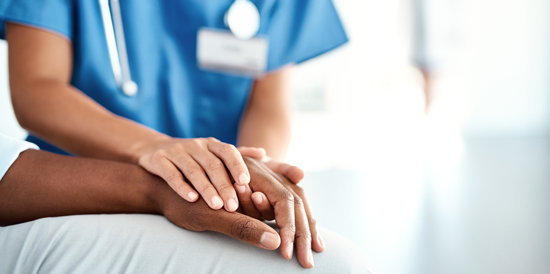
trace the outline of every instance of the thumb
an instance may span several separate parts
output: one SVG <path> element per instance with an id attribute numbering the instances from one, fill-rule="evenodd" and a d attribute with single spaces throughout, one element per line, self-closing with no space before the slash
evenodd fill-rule
<path id="1" fill-rule="evenodd" d="M 281 241 L 277 232 L 271 227 L 265 223 L 237 212 L 224 212 L 220 218 L 214 219 L 210 230 L 222 233 L 247 243 L 269 250 L 276 250 L 279 246 Z"/>
<path id="2" fill-rule="evenodd" d="M 237 148 L 238 150 L 241 154 L 243 156 L 254 158 L 260 160 L 264 159 L 266 157 L 266 153 L 265 149 L 261 148 L 249 147 L 244 147 L 242 146 Z"/>
<path id="3" fill-rule="evenodd" d="M 275 161 L 266 161 L 268 162 L 264 162 L 264 163 L 269 169 L 275 173 L 278 173 L 283 175 L 295 184 L 298 184 L 305 176 L 305 175 L 304 171 L 300 168 L 299 167 L 288 164 Z"/>

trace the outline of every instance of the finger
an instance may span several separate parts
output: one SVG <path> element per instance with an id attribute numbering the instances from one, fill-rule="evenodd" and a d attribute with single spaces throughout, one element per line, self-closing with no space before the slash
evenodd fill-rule
<path id="1" fill-rule="evenodd" d="M 243 160 L 242 156 L 238 150 L 234 146 L 229 144 L 223 143 L 213 138 L 209 138 L 207 145 L 209 150 L 215 155 L 222 160 L 225 165 L 233 177 L 236 183 L 241 185 L 249 183 L 250 179 L 250 175 L 248 169 Z"/>
<path id="2" fill-rule="evenodd" d="M 194 191 L 192 187 L 187 184 L 181 172 L 176 167 L 172 162 L 165 158 L 157 158 L 147 169 L 148 171 L 159 176 L 166 181 L 171 188 L 180 196 L 186 200 L 190 202 L 195 202 L 199 198 L 198 194 Z"/>
<path id="3" fill-rule="evenodd" d="M 297 256 L 298 260 L 303 267 L 308 268 L 312 268 L 314 264 L 311 248 L 311 234 L 309 226 L 308 221 L 307 215 L 305 211 L 303 201 L 297 194 L 294 199 L 294 204 L 296 223 L 296 234 L 295 239 Z"/>
<path id="4" fill-rule="evenodd" d="M 247 147 L 242 146 L 237 148 L 239 152 L 240 152 L 242 156 L 245 156 L 253 158 L 260 160 L 263 160 L 267 155 L 265 149 L 261 148 L 249 147 Z"/>
<path id="5" fill-rule="evenodd" d="M 262 215 L 257 209 L 253 202 L 251 198 L 252 192 L 248 184 L 246 185 L 239 185 L 235 184 L 234 186 L 236 191 L 237 191 L 240 203 L 240 207 L 245 215 L 258 219 L 261 219 Z"/>
<path id="6" fill-rule="evenodd" d="M 312 232 L 314 232 L 317 237 L 317 227 L 314 219 L 309 217 L 308 213 L 306 211 L 306 201 L 301 197 L 306 197 L 302 189 L 289 181 L 286 177 L 275 173 L 266 166 L 264 165 L 263 167 L 265 171 L 269 173 L 281 183 L 289 188 L 294 196 L 294 204 L 296 223 L 296 232 L 295 241 L 298 259 L 301 265 L 306 268 L 310 268 L 314 266 L 314 262 L 311 250 L 312 244 Z"/>
<path id="7" fill-rule="evenodd" d="M 276 223 L 280 230 L 279 233 L 281 237 L 281 244 L 280 251 L 283 257 L 287 259 L 292 259 L 293 245 L 295 233 L 294 200 L 294 196 L 277 180 L 272 175 L 268 173 L 253 159 L 246 157 L 244 159 L 248 167 L 251 171 L 251 177 L 250 186 L 253 191 L 260 191 L 265 194 L 274 209 Z"/>
<path id="8" fill-rule="evenodd" d="M 196 162 L 198 162 L 207 174 L 211 182 L 214 186 L 224 202 L 225 208 L 226 210 L 231 212 L 236 210 L 238 207 L 238 202 L 237 195 L 230 180 L 229 176 L 222 161 L 213 154 L 208 151 L 204 150 L 198 150 L 191 151 L 191 157 L 193 157 Z"/>
<path id="9" fill-rule="evenodd" d="M 297 194 L 301 197 L 305 211 L 307 216 L 309 228 L 311 233 L 312 240 L 311 244 L 314 251 L 320 253 L 324 251 L 326 247 L 322 237 L 317 228 L 317 223 L 314 217 L 309 203 L 306 196 L 305 195 Z"/>
<path id="10" fill-rule="evenodd" d="M 170 159 L 182 172 L 189 181 L 195 188 L 200 194 L 210 208 L 215 209 L 220 209 L 223 205 L 223 201 L 218 195 L 217 191 L 207 177 L 205 172 L 201 166 L 188 154 L 176 153 L 170 155 L 171 159 Z"/>
<path id="11" fill-rule="evenodd" d="M 305 175 L 304 171 L 300 168 L 299 167 L 284 163 L 282 163 L 275 161 L 269 161 L 263 163 L 272 171 L 276 173 L 280 173 L 286 177 L 292 182 L 296 184 L 298 184 L 305 176 Z"/>
<path id="12" fill-rule="evenodd" d="M 322 237 L 318 231 L 316 219 L 314 217 L 308 200 L 302 188 L 299 187 L 294 184 L 290 183 L 288 179 L 283 176 L 277 176 L 274 174 L 277 178 L 284 181 L 288 187 L 289 187 L 301 198 L 305 212 L 307 216 L 307 219 L 312 238 L 311 245 L 314 250 L 319 253 L 324 251 L 326 247 Z"/>
<path id="13" fill-rule="evenodd" d="M 220 216 L 212 220 L 210 225 L 211 229 L 210 230 L 222 233 L 240 240 L 246 243 L 270 250 L 274 250 L 279 247 L 281 241 L 276 231 L 268 225 L 260 221 L 236 212 L 223 212 Z"/>
<path id="14" fill-rule="evenodd" d="M 275 217 L 273 209 L 266 196 L 261 192 L 255 192 L 253 193 L 252 193 L 251 197 L 254 203 L 256 209 L 260 212 L 264 219 L 269 220 L 273 220 Z"/>

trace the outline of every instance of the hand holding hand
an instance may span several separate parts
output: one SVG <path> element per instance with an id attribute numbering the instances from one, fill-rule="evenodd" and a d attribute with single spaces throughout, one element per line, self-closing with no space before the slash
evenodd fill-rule
<path id="1" fill-rule="evenodd" d="M 261 221 L 237 212 L 228 212 L 224 210 L 213 210 L 201 199 L 193 203 L 188 202 L 182 199 L 175 193 L 169 189 L 162 193 L 158 199 L 160 202 L 161 211 L 166 218 L 176 225 L 183 228 L 194 231 L 204 231 L 206 230 L 219 232 L 264 249 L 274 250 L 280 246 L 280 238 L 278 234 L 272 227 Z"/>
<path id="2" fill-rule="evenodd" d="M 213 138 L 182 139 L 174 138 L 167 138 L 152 143 L 140 150 L 139 165 L 148 171 L 163 178 L 178 195 L 190 202 L 196 201 L 199 197 L 197 190 L 211 209 L 220 209 L 224 204 L 227 211 L 235 211 L 238 207 L 239 202 L 229 175 L 231 175 L 236 185 L 247 185 L 250 180 L 250 175 L 239 151 L 232 145 L 221 142 Z M 249 153 L 254 153 L 254 148 L 248 148 Z"/>
<path id="3" fill-rule="evenodd" d="M 220 232 L 253 245 L 266 249 L 273 250 L 279 247 L 284 258 L 291 259 L 295 241 L 296 244 L 298 260 L 303 267 L 310 268 L 314 265 L 311 248 L 318 252 L 322 252 L 325 248 L 323 241 L 317 231 L 316 224 L 302 189 L 289 181 L 283 176 L 274 173 L 261 162 L 245 156 L 244 161 L 247 165 L 251 176 L 250 188 L 255 192 L 252 199 L 257 200 L 255 195 L 261 195 L 263 201 L 251 204 L 258 213 L 258 218 L 275 219 L 280 230 L 279 234 L 272 228 L 263 222 L 248 215 L 247 210 L 243 208 L 244 213 L 210 209 L 202 199 L 194 203 L 190 203 L 182 199 L 165 185 L 160 185 L 156 200 L 160 206 L 160 211 L 172 222 L 180 227 L 194 231 L 202 231 L 207 230 Z M 241 201 L 241 206 L 245 205 Z"/>

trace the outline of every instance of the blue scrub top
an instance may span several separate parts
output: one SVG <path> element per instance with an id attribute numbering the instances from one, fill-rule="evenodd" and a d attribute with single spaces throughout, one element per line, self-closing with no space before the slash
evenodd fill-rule
<path id="1" fill-rule="evenodd" d="M 111 67 L 98 0 L 1 0 L 0 5 L 0 38 L 5 38 L 5 22 L 21 23 L 54 32 L 71 40 L 74 52 L 74 60 L 71 84 L 113 113 L 135 121 L 171 136 L 185 138 L 214 137 L 226 143 L 236 144 L 240 119 L 248 100 L 254 78 L 207 71 L 199 69 L 196 56 L 197 34 L 201 27 L 227 29 L 224 23 L 224 15 L 234 0 L 164 0 L 160 1 L 138 0 L 121 0 L 120 4 L 132 77 L 139 87 L 137 95 L 129 98 L 117 87 Z M 269 38 L 268 70 L 272 71 L 290 63 L 299 63 L 335 48 L 347 42 L 347 37 L 331 0 L 252 0 L 261 13 L 261 24 L 259 33 Z M 42 149 L 60 153 L 64 152 L 32 135 L 27 140 L 38 144 Z"/>

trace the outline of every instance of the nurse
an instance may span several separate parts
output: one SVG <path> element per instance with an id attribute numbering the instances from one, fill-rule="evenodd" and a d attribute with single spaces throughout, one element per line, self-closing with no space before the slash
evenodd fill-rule
<path id="1" fill-rule="evenodd" d="M 282 161 L 289 139 L 289 102 L 288 79 L 292 65 L 307 60 L 341 45 L 348 41 L 331 0 L 255 0 L 250 2 L 258 11 L 259 27 L 255 36 L 246 40 L 227 31 L 231 20 L 229 11 L 232 5 L 246 0 L 130 1 L 112 1 L 106 10 L 104 1 L 76 0 L 5 0 L 0 3 L 0 37 L 8 40 L 10 85 L 15 113 L 20 124 L 31 133 L 27 140 L 37 144 L 42 150 L 134 163 L 163 178 L 180 196 L 189 201 L 197 201 L 199 193 L 211 208 L 235 211 L 240 203 L 244 211 L 254 211 L 250 201 L 251 189 L 247 186 L 250 176 L 241 155 L 258 154 L 252 147 L 264 148 L 272 159 Z M 300 173 L 299 169 L 274 163 L 271 167 L 286 169 L 285 174 Z M 293 242 L 289 239 L 280 246 L 283 253 L 292 250 Z M 313 242 L 317 241 L 316 230 L 312 227 Z M 221 50 L 234 53 L 214 56 Z M 238 150 L 234 146 L 246 147 Z"/>

